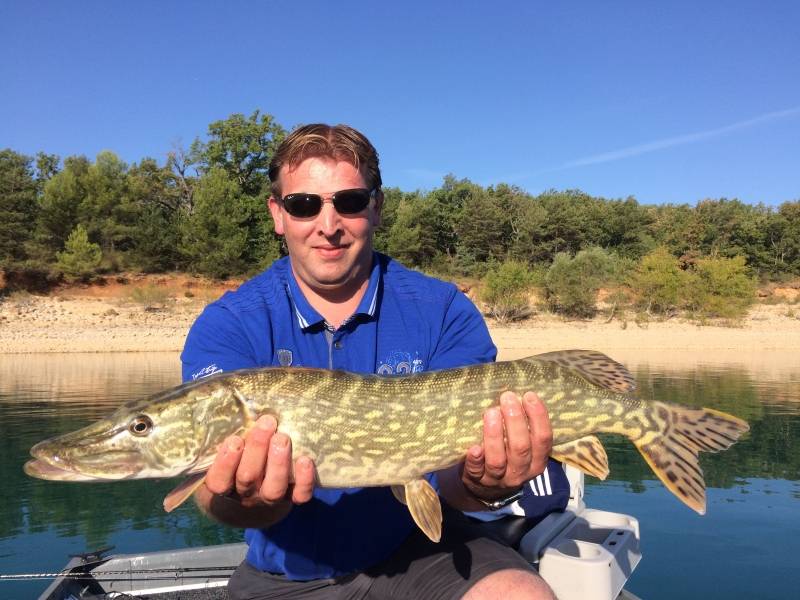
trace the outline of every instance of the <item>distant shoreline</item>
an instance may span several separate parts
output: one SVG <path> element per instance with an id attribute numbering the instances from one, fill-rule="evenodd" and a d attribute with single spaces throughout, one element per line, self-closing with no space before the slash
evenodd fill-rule
<path id="1" fill-rule="evenodd" d="M 776 361 L 800 368 L 800 305 L 795 303 L 769 304 L 758 303 L 739 326 L 701 325 L 681 318 L 638 324 L 599 317 L 589 321 L 566 321 L 550 314 L 538 314 L 524 322 L 505 326 L 489 322 L 491 333 L 502 360 L 563 348 L 592 348 L 631 362 L 669 358 L 670 362 L 758 362 L 765 353 L 771 363 Z M 0 304 L 0 354 L 72 353 L 83 352 L 180 352 L 189 328 L 206 303 L 231 287 L 216 283 L 214 288 L 199 288 L 182 280 L 180 287 L 171 280 L 159 297 L 161 301 L 151 306 L 132 300 L 129 292 L 108 285 L 97 289 L 84 288 L 47 296 L 17 294 L 4 298 Z"/>

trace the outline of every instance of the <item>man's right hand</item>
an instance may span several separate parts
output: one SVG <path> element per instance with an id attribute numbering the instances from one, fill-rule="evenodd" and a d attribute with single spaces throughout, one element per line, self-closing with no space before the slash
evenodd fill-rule
<path id="1" fill-rule="evenodd" d="M 288 514 L 293 505 L 308 502 L 312 497 L 315 484 L 315 468 L 312 460 L 305 456 L 295 460 L 293 474 L 291 440 L 286 434 L 277 432 L 277 422 L 273 416 L 261 416 L 255 426 L 243 439 L 238 436 L 230 436 L 221 445 L 217 456 L 207 473 L 204 486 L 196 495 L 197 502 L 208 514 L 227 524 L 243 527 L 265 527 L 277 522 Z M 238 497 L 234 497 L 230 492 L 235 492 Z"/>

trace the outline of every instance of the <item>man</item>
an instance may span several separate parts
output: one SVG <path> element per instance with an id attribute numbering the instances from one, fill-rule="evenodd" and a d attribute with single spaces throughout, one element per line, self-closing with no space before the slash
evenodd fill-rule
<path id="1" fill-rule="evenodd" d="M 363 135 L 349 127 L 316 124 L 299 128 L 283 141 L 269 166 L 273 192 L 268 202 L 277 234 L 284 236 L 289 256 L 208 307 L 192 327 L 182 356 L 184 380 L 232 369 L 272 365 L 336 368 L 365 373 L 402 373 L 447 368 L 494 360 L 496 351 L 479 312 L 454 286 L 416 273 L 373 251 L 372 233 L 379 224 L 383 199 L 377 152 Z M 434 545 L 416 528 L 408 512 L 386 488 L 332 490 L 315 487 L 315 468 L 309 457 L 293 457 L 290 438 L 278 430 L 274 417 L 264 416 L 244 439 L 234 436 L 225 441 L 196 497 L 199 506 L 212 517 L 229 525 L 247 528 L 248 555 L 228 585 L 233 598 L 381 598 L 485 598 L 503 593 L 504 598 L 551 598 L 550 589 L 514 550 L 480 535 L 463 515 L 446 507 L 442 541 Z M 446 503 L 458 511 L 480 511 L 505 505 L 518 496 L 523 484 L 544 472 L 553 440 L 547 413 L 533 393 L 521 398 L 506 392 L 499 406 L 485 412 L 483 444 L 469 449 L 465 463 L 428 477 Z"/>

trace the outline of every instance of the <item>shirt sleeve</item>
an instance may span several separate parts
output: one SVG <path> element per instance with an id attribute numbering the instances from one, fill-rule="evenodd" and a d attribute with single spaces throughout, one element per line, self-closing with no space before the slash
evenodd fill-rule
<path id="1" fill-rule="evenodd" d="M 445 314 L 439 340 L 433 345 L 434 349 L 429 361 L 429 369 L 433 370 L 459 367 L 467 365 L 494 361 L 496 357 L 496 348 L 492 341 L 484 319 L 474 304 L 462 293 L 456 290 Z"/>
<path id="2" fill-rule="evenodd" d="M 193 380 L 220 372 L 259 366 L 248 340 L 244 327 L 233 312 L 219 302 L 208 306 L 193 324 L 188 334 L 181 357 L 182 365 L 182 378 L 184 382 Z"/>

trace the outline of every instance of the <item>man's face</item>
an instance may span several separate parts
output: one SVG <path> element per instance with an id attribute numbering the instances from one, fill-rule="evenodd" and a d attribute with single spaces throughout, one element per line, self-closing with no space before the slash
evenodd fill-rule
<path id="1" fill-rule="evenodd" d="M 320 214 L 309 218 L 296 218 L 287 213 L 281 202 L 272 196 L 268 202 L 277 235 L 283 235 L 289 252 L 294 273 L 300 283 L 321 294 L 336 292 L 355 292 L 368 277 L 372 259 L 372 232 L 380 222 L 381 194 L 377 195 L 363 212 L 352 215 L 340 215 L 330 201 L 331 194 L 341 190 L 368 187 L 361 173 L 348 162 L 327 158 L 312 157 L 305 160 L 294 168 L 284 166 L 280 172 L 281 191 L 284 196 L 301 192 L 319 194 L 324 198 Z"/>

